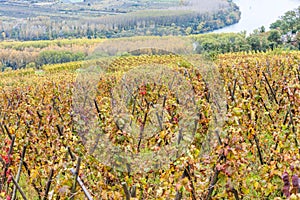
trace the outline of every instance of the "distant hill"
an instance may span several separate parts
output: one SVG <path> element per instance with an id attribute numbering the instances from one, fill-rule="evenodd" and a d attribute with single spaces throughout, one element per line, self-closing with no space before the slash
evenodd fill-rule
<path id="1" fill-rule="evenodd" d="M 172 0 L 166 1 L 156 0 L 150 1 L 142 0 L 138 1 L 134 0 L 105 0 L 101 1 L 85 0 L 48 0 L 50 1 L 38 0 L 25 1 L 21 0 L 2 0 L 0 11 L 0 40 L 14 39 L 15 40 L 45 40 L 59 38 L 76 38 L 80 37 L 97 38 L 124 37 L 140 35 L 184 35 L 204 33 L 210 31 L 238 22 L 240 18 L 240 12 L 238 7 L 233 3 L 228 0 L 213 0 L 209 1 L 203 0 Z"/>

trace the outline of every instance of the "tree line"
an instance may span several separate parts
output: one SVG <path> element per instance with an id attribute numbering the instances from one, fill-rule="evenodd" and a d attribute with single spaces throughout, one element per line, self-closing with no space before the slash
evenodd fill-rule
<path id="1" fill-rule="evenodd" d="M 240 12 L 238 7 L 234 3 L 230 3 L 226 6 L 212 11 L 180 10 L 155 10 L 141 11 L 117 15 L 110 15 L 102 16 L 97 18 L 93 17 L 82 17 L 54 20 L 49 16 L 30 17 L 19 21 L 0 21 L 0 40 L 50 40 L 60 38 L 80 38 L 84 37 L 93 38 L 111 38 L 122 37 L 155 35 L 159 36 L 170 35 L 186 35 L 203 33 L 224 27 L 238 22 L 240 18 Z"/>
<path id="2" fill-rule="evenodd" d="M 84 60 L 87 55 L 94 51 L 94 48 L 97 47 L 100 42 L 103 42 L 103 40 L 95 39 L 91 40 L 85 39 L 77 39 L 73 40 L 64 40 L 42 41 L 33 41 L 21 42 L 17 41 L 11 42 L 4 42 L 0 43 L 0 71 L 11 69 L 16 70 L 16 69 L 31 68 L 39 68 L 46 64 L 52 64 L 69 62 L 74 61 Z"/>

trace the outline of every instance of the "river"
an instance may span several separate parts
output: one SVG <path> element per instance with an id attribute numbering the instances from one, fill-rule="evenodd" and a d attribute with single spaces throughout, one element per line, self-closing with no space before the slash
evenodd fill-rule
<path id="1" fill-rule="evenodd" d="M 275 22 L 281 16 L 286 12 L 294 9 L 300 6 L 300 0 L 233 0 L 240 8 L 241 13 L 241 17 L 240 21 L 236 24 L 214 31 L 215 33 L 236 32 L 246 31 L 248 33 L 253 32 L 253 30 L 263 26 L 268 30 L 271 23 Z"/>

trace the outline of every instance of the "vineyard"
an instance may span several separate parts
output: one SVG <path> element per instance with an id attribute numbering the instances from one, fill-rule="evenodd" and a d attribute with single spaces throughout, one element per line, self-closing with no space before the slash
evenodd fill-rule
<path id="1" fill-rule="evenodd" d="M 219 55 L 214 64 L 209 62 L 196 55 L 181 56 L 172 54 L 168 55 L 142 55 L 73 62 L 43 66 L 40 70 L 24 69 L 0 73 L 0 199 L 177 199 L 273 199 L 300 198 L 299 176 L 300 172 L 300 51 L 280 52 L 273 51 L 264 53 L 231 53 Z"/>

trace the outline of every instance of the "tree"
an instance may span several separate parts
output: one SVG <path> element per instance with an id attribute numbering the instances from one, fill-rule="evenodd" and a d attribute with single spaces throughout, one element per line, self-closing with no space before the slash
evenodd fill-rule
<path id="1" fill-rule="evenodd" d="M 268 41 L 269 33 L 270 32 L 262 32 L 261 29 L 263 28 L 258 28 L 260 29 L 255 29 L 247 38 L 248 43 L 251 47 L 251 50 L 258 51 L 265 51 L 271 48 L 272 48 L 272 44 L 271 46 L 269 39 Z M 281 37 L 281 35 L 279 33 L 279 38 L 282 38 Z M 278 38 L 278 41 L 275 42 L 279 42 L 279 40 Z M 271 33 L 274 34 L 276 33 Z M 275 40 L 275 35 L 274 38 Z"/>
<path id="2" fill-rule="evenodd" d="M 286 12 L 284 16 L 283 15 L 282 20 L 286 22 L 287 28 L 289 30 L 293 32 L 293 31 L 297 31 L 295 30 L 296 26 L 298 20 L 299 23 L 299 18 L 296 13 L 295 11 L 290 11 Z"/>
<path id="3" fill-rule="evenodd" d="M 294 34 L 300 29 L 300 5 L 297 9 L 290 11 L 286 12 L 280 19 L 270 25 L 270 28 L 273 29 L 279 29 L 285 34 L 289 32 L 290 32 Z"/>
<path id="4" fill-rule="evenodd" d="M 265 27 L 263 26 L 260 27 L 260 32 L 263 33 L 265 33 Z"/>
<path id="5" fill-rule="evenodd" d="M 270 42 L 275 44 L 278 45 L 282 43 L 281 38 L 281 34 L 279 30 L 271 30 L 269 33 L 269 35 L 267 39 L 269 40 L 267 41 L 271 41 Z"/>

